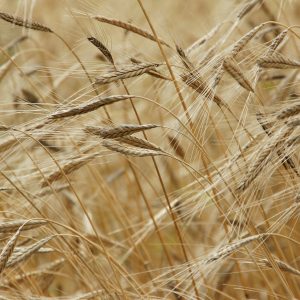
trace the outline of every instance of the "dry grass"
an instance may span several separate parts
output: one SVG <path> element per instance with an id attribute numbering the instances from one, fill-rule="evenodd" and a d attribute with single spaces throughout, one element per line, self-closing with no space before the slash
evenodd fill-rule
<path id="1" fill-rule="evenodd" d="M 0 14 L 0 25 L 2 30 L 0 56 L 1 121 L 0 126 L 0 204 L 1 208 L 0 299 L 68 299 L 300 299 L 299 235 L 300 179 L 299 161 L 300 131 L 300 91 L 298 85 L 300 58 L 299 24 L 300 2 L 288 0 L 244 0 L 240 1 L 178 0 L 153 1 L 127 0 L 95 1 L 30 0 L 26 1 L 3 1 Z"/>

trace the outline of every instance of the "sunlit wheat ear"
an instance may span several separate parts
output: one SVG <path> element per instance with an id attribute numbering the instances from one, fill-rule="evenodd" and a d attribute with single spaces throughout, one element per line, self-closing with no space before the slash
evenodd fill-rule
<path id="1" fill-rule="evenodd" d="M 43 239 L 27 247 L 22 248 L 20 251 L 16 252 L 13 253 L 10 257 L 6 265 L 7 268 L 16 266 L 18 264 L 26 260 L 35 253 L 53 238 L 55 236 L 51 236 Z"/>
<path id="2" fill-rule="evenodd" d="M 298 269 L 294 268 L 288 264 L 278 259 L 275 259 L 275 261 L 280 269 L 281 270 L 287 272 L 288 272 L 295 275 L 300 276 L 300 271 Z M 264 265 L 268 267 L 272 267 L 271 263 L 266 259 L 262 259 L 258 261 L 264 264 Z"/>
<path id="3" fill-rule="evenodd" d="M 105 46 L 104 44 L 94 37 L 87 37 L 88 41 L 92 43 L 104 56 L 110 63 L 114 65 L 114 61 L 112 56 L 110 52 Z"/>
<path id="4" fill-rule="evenodd" d="M 175 137 L 171 137 L 173 136 L 168 135 L 168 140 L 170 145 L 173 149 L 176 154 L 181 158 L 184 158 L 185 156 L 185 152 L 183 148 L 180 144 L 177 138 Z"/>
<path id="5" fill-rule="evenodd" d="M 45 180 L 42 184 L 42 187 L 44 187 L 51 183 L 60 179 L 64 177 L 64 175 L 67 175 L 73 172 L 81 167 L 85 165 L 99 155 L 97 154 L 99 153 L 93 153 L 95 154 L 84 155 L 81 157 L 76 157 L 67 161 L 61 165 L 58 169 L 48 175 L 47 175 Z"/>
<path id="6" fill-rule="evenodd" d="M 139 35 L 144 37 L 150 40 L 155 41 L 156 41 L 155 37 L 149 32 L 138 27 L 133 25 L 133 24 L 114 19 L 108 18 L 101 16 L 90 16 L 94 19 L 100 22 L 106 23 L 111 25 L 119 27 Z M 160 43 L 168 47 L 170 47 L 167 43 L 160 38 L 159 39 Z"/>
<path id="7" fill-rule="evenodd" d="M 300 113 L 300 104 L 295 104 L 280 111 L 277 116 L 277 119 L 284 119 L 288 118 L 292 116 L 294 116 Z"/>
<path id="8" fill-rule="evenodd" d="M 11 256 L 16 245 L 17 241 L 18 238 L 21 232 L 23 224 L 22 224 L 14 235 L 11 237 L 2 250 L 0 254 L 0 274 L 2 273 L 8 264 L 9 259 Z"/>
<path id="9" fill-rule="evenodd" d="M 274 137 L 258 154 L 257 158 L 256 159 L 250 167 L 246 175 L 242 180 L 241 184 L 239 185 L 237 190 L 239 191 L 243 191 L 248 188 L 250 184 L 251 184 L 264 168 L 268 162 L 268 158 L 270 158 L 270 156 L 278 146 L 284 142 L 288 136 L 292 133 L 293 129 L 294 128 L 285 128 Z"/>
<path id="10" fill-rule="evenodd" d="M 110 138 L 112 139 L 129 135 L 142 131 L 143 131 L 159 127 L 158 125 L 152 124 L 139 125 L 127 124 L 123 124 L 125 125 L 120 125 L 116 127 L 108 128 L 89 126 L 85 127 L 85 132 L 93 134 L 98 136 L 102 138 Z"/>
<path id="11" fill-rule="evenodd" d="M 18 220 L 14 221 L 9 221 L 0 223 L 0 233 L 10 233 L 14 232 L 23 225 L 22 230 L 29 230 L 35 228 L 37 228 L 46 224 L 47 224 L 47 221 L 43 220 L 32 220 L 28 221 L 24 220 Z"/>
<path id="12" fill-rule="evenodd" d="M 113 139 L 115 140 L 132 146 L 141 148 L 146 149 L 158 151 L 163 151 L 163 150 L 154 144 L 144 139 L 133 136 L 126 135 L 128 136 L 126 136 L 121 137 Z"/>
<path id="13" fill-rule="evenodd" d="M 75 107 L 66 108 L 55 112 L 50 115 L 49 118 L 54 119 L 56 119 L 68 117 L 75 116 L 87 113 L 95 110 L 99 108 L 113 103 L 131 98 L 134 98 L 134 96 L 128 95 L 116 95 L 112 96 L 109 96 L 101 98 L 102 97 L 97 97 L 85 103 L 79 105 Z"/>
<path id="14" fill-rule="evenodd" d="M 255 92 L 254 91 L 249 80 L 245 77 L 242 71 L 234 60 L 234 59 L 230 58 L 226 58 L 223 63 L 224 68 L 240 85 L 247 90 L 251 92 Z"/>
<path id="15" fill-rule="evenodd" d="M 106 140 L 102 142 L 103 146 L 112 151 L 120 153 L 125 155 L 132 156 L 141 157 L 154 156 L 165 155 L 165 153 L 161 151 L 150 150 L 138 147 L 129 147 L 124 144 L 111 140 Z"/>
<path id="16" fill-rule="evenodd" d="M 53 32 L 51 29 L 39 23 L 35 22 L 30 22 L 19 17 L 16 17 L 12 15 L 10 15 L 6 13 L 0 12 L 0 18 L 5 21 L 13 24 L 19 26 L 27 28 L 34 30 L 46 32 Z"/>
<path id="17" fill-rule="evenodd" d="M 230 56 L 234 57 L 249 43 L 256 34 L 258 32 L 267 24 L 263 23 L 255 27 L 250 31 L 247 33 L 234 44 L 232 49 L 230 53 Z"/>
<path id="18" fill-rule="evenodd" d="M 281 55 L 281 54 L 275 53 L 277 54 L 272 54 L 271 56 L 263 57 L 259 59 L 258 59 L 257 63 L 260 67 L 265 68 L 284 69 L 296 69 L 300 68 L 300 62 L 292 60 Z"/>
<path id="19" fill-rule="evenodd" d="M 154 63 L 141 63 L 139 64 L 133 65 L 126 68 L 120 69 L 116 71 L 113 71 L 109 73 L 102 76 L 97 77 L 95 81 L 95 83 L 101 85 L 101 84 L 105 84 L 117 81 L 122 79 L 126 79 L 139 76 L 146 73 L 151 70 L 155 70 L 160 64 Z"/>
<path id="20" fill-rule="evenodd" d="M 251 0 L 246 2 L 245 7 L 244 5 L 239 13 L 238 12 L 237 18 L 241 19 L 251 11 L 257 4 L 262 3 L 262 0 Z"/>
<path id="21" fill-rule="evenodd" d="M 260 234 L 248 237 L 235 242 L 229 245 L 225 246 L 221 249 L 216 252 L 216 253 L 211 255 L 211 256 L 204 260 L 204 263 L 208 264 L 209 263 L 216 261 L 220 259 L 223 259 L 227 257 L 233 253 L 233 252 L 242 247 L 253 241 L 260 240 L 261 240 L 269 236 L 269 234 L 263 233 L 264 234 Z"/>

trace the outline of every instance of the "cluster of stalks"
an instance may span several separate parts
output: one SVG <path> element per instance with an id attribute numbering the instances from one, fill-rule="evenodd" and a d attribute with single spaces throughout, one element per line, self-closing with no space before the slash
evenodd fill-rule
<path id="1" fill-rule="evenodd" d="M 294 1 L 289 8 L 268 0 L 248 0 L 236 5 L 227 19 L 185 47 L 157 31 L 156 20 L 143 1 L 137 0 L 134 6 L 144 21 L 143 26 L 99 14 L 68 8 L 80 39 L 80 47 L 76 47 L 52 23 L 47 25 L 5 12 L 0 12 L 0 26 L 14 33 L 28 33 L 1 45 L 1 80 L 2 102 L 0 131 L 1 175 L 1 206 L 0 299 L 273 299 L 296 299 L 300 298 L 299 232 L 300 177 L 299 164 L 300 124 L 300 100 L 298 82 L 300 63 L 298 23 L 292 12 Z M 121 33 L 128 43 L 137 40 L 146 50 L 133 49 L 125 57 L 123 47 L 110 47 L 95 28 Z M 46 41 L 50 41 L 58 48 L 51 54 Z M 147 55 L 146 47 L 156 53 L 154 59 Z M 112 44 L 122 44 L 112 36 Z"/>

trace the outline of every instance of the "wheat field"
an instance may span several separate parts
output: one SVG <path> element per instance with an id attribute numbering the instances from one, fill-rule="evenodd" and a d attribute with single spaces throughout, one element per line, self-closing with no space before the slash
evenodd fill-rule
<path id="1" fill-rule="evenodd" d="M 300 67 L 300 0 L 167 0 L 161 1 L 147 0 L 1 0 L 0 5 L 0 93 L 1 97 L 0 108 L 0 234 L 1 238 L 0 267 L 0 299 L 69 299 L 300 299 L 300 237 L 299 233 L 300 191 L 299 149 L 300 143 L 300 91 L 297 85 Z"/>

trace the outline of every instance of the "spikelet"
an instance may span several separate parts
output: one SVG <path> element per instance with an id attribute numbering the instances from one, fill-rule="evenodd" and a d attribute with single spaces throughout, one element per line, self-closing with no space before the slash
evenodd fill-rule
<path id="1" fill-rule="evenodd" d="M 5 21 L 13 24 L 18 26 L 28 28 L 34 30 L 46 32 L 53 32 L 51 29 L 39 23 L 35 22 L 30 22 L 27 20 L 23 20 L 22 18 L 13 16 L 6 13 L 0 12 L 0 18 Z"/>
<path id="2" fill-rule="evenodd" d="M 160 65 L 161 64 L 153 63 L 142 63 L 134 65 L 133 65 L 127 68 L 126 68 L 111 72 L 105 75 L 98 77 L 95 82 L 97 84 L 105 84 L 117 81 L 117 80 L 130 78 L 139 76 L 151 70 L 156 70 L 154 69 Z"/>
<path id="3" fill-rule="evenodd" d="M 105 106 L 113 103 L 131 98 L 134 98 L 134 96 L 128 95 L 113 95 L 115 96 L 111 96 L 103 97 L 104 98 L 97 97 L 90 101 L 86 103 L 79 105 L 75 107 L 67 108 L 60 110 L 57 111 L 53 113 L 48 117 L 51 119 L 56 119 L 74 116 L 84 114 L 95 110 L 103 106 Z"/>

